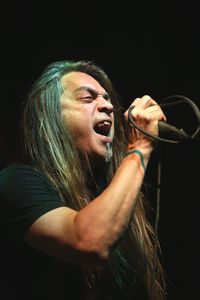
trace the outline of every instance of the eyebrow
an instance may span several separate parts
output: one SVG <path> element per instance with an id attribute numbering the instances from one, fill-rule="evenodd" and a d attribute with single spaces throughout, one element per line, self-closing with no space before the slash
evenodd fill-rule
<path id="1" fill-rule="evenodd" d="M 102 95 L 105 99 L 109 99 L 110 98 L 109 94 L 105 92 L 106 93 L 98 93 L 98 91 L 93 89 L 93 88 L 86 86 L 82 86 L 80 87 L 76 89 L 75 88 L 75 92 L 83 91 L 87 91 L 91 93 L 93 95 L 97 95 L 95 96 Z"/>

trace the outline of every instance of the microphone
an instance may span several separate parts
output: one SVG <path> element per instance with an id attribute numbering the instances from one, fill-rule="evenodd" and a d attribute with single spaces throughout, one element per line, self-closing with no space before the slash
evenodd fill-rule
<path id="1" fill-rule="evenodd" d="M 200 140 L 195 138 L 194 136 L 196 135 L 200 128 L 198 125 L 198 128 L 195 134 L 191 135 L 187 134 L 183 129 L 180 129 L 172 125 L 171 125 L 164 121 L 159 121 L 158 124 L 158 131 L 159 129 L 158 136 L 156 136 L 152 135 L 136 125 L 132 117 L 131 112 L 133 110 L 134 106 L 130 106 L 129 110 L 128 111 L 128 119 L 131 124 L 136 128 L 148 136 L 149 136 L 159 141 L 174 143 L 193 141 L 197 141 L 199 142 Z"/>
<path id="2" fill-rule="evenodd" d="M 163 121 L 159 121 L 158 125 L 159 131 L 159 136 L 161 136 L 167 138 L 171 138 L 175 139 L 179 141 L 184 141 L 193 139 L 192 138 L 192 137 L 186 133 L 183 129 L 179 129 L 176 127 L 172 125 L 170 125 L 166 122 Z"/>

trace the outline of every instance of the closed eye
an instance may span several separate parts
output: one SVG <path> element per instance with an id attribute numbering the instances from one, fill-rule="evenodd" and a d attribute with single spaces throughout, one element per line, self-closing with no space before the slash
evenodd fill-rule
<path id="1" fill-rule="evenodd" d="M 81 100 L 85 102 L 91 102 L 95 99 L 91 96 L 87 96 L 83 97 L 80 97 L 79 100 Z"/>
<path id="2" fill-rule="evenodd" d="M 87 102 L 91 102 L 100 96 L 104 98 L 106 100 L 110 102 L 111 102 L 110 96 L 106 93 L 99 93 L 95 90 L 89 87 L 84 86 L 79 88 L 76 91 L 77 98 L 78 100 L 82 100 Z"/>

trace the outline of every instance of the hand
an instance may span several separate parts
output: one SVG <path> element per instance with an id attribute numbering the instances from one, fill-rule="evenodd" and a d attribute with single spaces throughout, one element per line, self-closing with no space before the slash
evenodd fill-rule
<path id="1" fill-rule="evenodd" d="M 131 115 L 135 123 L 140 127 L 152 135 L 158 136 L 159 131 L 158 126 L 158 122 L 161 120 L 166 121 L 166 117 L 157 102 L 149 96 L 146 95 L 140 98 L 136 98 L 132 103 L 131 106 L 135 106 L 134 107 L 131 112 Z M 153 139 L 135 128 L 130 123 L 128 119 L 128 109 L 124 115 L 128 125 L 128 137 L 129 139 L 128 150 L 132 149 L 139 145 L 140 147 L 143 146 L 152 148 L 153 144 Z"/>

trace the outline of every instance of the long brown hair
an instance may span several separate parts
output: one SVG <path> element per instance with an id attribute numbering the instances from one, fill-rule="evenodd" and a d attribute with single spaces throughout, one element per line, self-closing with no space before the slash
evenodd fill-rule
<path id="1" fill-rule="evenodd" d="M 53 185 L 60 195 L 61 199 L 70 207 L 79 210 L 85 206 L 91 199 L 91 195 L 88 191 L 87 179 L 84 173 L 84 168 L 81 158 L 69 129 L 64 126 L 61 118 L 60 97 L 64 91 L 61 82 L 62 75 L 74 71 L 83 72 L 89 74 L 99 82 L 109 95 L 114 108 L 115 122 L 115 135 L 112 147 L 113 154 L 109 162 L 106 163 L 106 168 L 104 181 L 108 185 L 125 154 L 127 142 L 123 124 L 122 111 L 118 94 L 104 70 L 99 66 L 90 61 L 58 61 L 50 64 L 42 73 L 39 78 L 32 87 L 23 106 L 23 114 L 21 127 L 23 131 L 23 139 L 25 158 L 36 168 L 43 172 Z M 103 282 L 106 277 L 114 288 L 123 291 L 128 295 L 135 283 L 137 277 L 145 289 L 146 286 L 147 294 L 152 295 L 152 282 L 154 285 L 154 300 L 161 300 L 165 299 L 165 287 L 164 272 L 160 262 L 160 251 L 157 253 L 156 264 L 156 275 L 153 279 L 154 230 L 147 218 L 146 203 L 141 191 L 129 226 L 123 237 L 115 248 L 107 266 L 101 269 L 86 269 L 85 271 L 89 284 L 96 284 L 96 280 Z M 90 160 L 86 160 L 88 164 Z"/>

